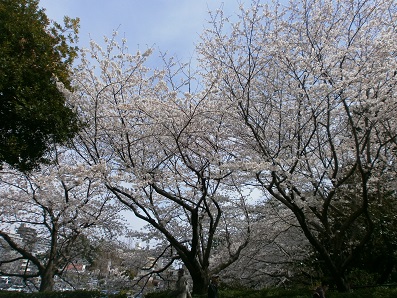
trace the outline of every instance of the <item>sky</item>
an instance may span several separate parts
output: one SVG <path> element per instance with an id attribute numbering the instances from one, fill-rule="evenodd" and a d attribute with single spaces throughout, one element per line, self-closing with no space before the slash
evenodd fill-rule
<path id="1" fill-rule="evenodd" d="M 146 50 L 149 46 L 166 53 L 171 56 L 176 56 L 183 61 L 187 61 L 194 55 L 195 43 L 199 43 L 199 35 L 208 24 L 209 17 L 208 10 L 213 11 L 222 7 L 228 17 L 238 13 L 240 3 L 245 5 L 249 4 L 250 0 L 40 0 L 39 6 L 46 9 L 46 13 L 49 18 L 61 23 L 65 15 L 73 18 L 80 17 L 79 47 L 84 48 L 88 47 L 90 38 L 101 44 L 104 36 L 110 37 L 114 30 L 118 31 L 119 37 L 127 39 L 127 44 L 130 50 Z"/>

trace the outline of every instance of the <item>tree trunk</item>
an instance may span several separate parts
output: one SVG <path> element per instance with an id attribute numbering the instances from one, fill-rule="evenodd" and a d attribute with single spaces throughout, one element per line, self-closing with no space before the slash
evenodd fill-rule
<path id="1" fill-rule="evenodd" d="M 338 291 L 339 292 L 347 292 L 350 290 L 350 286 L 348 282 L 347 282 L 344 274 L 336 274 L 332 276 Z"/>
<path id="2" fill-rule="evenodd" d="M 389 262 L 385 265 L 381 273 L 376 282 L 376 283 L 381 285 L 382 284 L 386 283 L 391 274 L 392 274 L 396 264 L 395 263 L 392 259 L 392 257 L 391 256 Z"/>
<path id="3" fill-rule="evenodd" d="M 209 283 L 209 278 L 208 273 L 207 271 L 199 270 L 195 270 L 191 271 L 189 270 L 193 283 L 193 293 L 198 295 L 202 295 L 207 294 L 208 287 Z"/>
<path id="4" fill-rule="evenodd" d="M 41 276 L 41 281 L 40 285 L 39 292 L 44 292 L 53 291 L 54 285 L 54 265 L 50 263 L 45 269 L 42 275 Z"/>

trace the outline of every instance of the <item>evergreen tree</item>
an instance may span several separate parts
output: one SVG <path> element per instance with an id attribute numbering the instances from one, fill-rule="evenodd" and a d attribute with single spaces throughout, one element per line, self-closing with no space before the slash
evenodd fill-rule
<path id="1" fill-rule="evenodd" d="M 65 96 L 57 86 L 61 82 L 67 89 L 69 86 L 70 66 L 77 53 L 77 48 L 70 45 L 75 42 L 78 31 L 78 19 L 73 19 L 66 17 L 64 26 L 55 23 L 51 24 L 43 9 L 39 9 L 37 0 L 0 0 L 0 164 L 5 162 L 23 171 L 29 171 L 45 160 L 45 155 L 53 143 L 61 143 L 73 136 L 77 129 L 76 115 L 71 108 L 65 105 Z"/>

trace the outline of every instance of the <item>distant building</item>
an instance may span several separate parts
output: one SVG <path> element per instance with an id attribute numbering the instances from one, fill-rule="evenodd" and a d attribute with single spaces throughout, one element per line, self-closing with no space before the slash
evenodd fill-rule
<path id="1" fill-rule="evenodd" d="M 86 265 L 84 264 L 79 263 L 73 264 L 75 263 L 71 263 L 67 265 L 65 271 L 69 272 L 84 273 L 86 270 Z"/>
<path id="2" fill-rule="evenodd" d="M 33 248 L 37 241 L 37 233 L 35 229 L 28 227 L 24 224 L 21 224 L 16 231 L 20 236 L 25 246 L 27 246 L 31 248 Z"/>

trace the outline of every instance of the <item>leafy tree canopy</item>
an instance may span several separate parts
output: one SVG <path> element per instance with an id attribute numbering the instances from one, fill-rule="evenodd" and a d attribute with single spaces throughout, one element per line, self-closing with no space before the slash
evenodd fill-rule
<path id="1" fill-rule="evenodd" d="M 51 24 L 43 10 L 38 8 L 38 0 L 1 0 L 0 5 L 0 163 L 7 163 L 23 171 L 29 171 L 45 160 L 44 157 L 53 142 L 62 143 L 74 134 L 77 130 L 76 116 L 72 109 L 65 105 L 65 96 L 57 86 L 60 82 L 67 88 L 69 84 L 70 65 L 77 54 L 77 48 L 70 45 L 76 41 L 78 30 L 78 19 L 64 18 L 64 27 L 56 23 Z"/>

